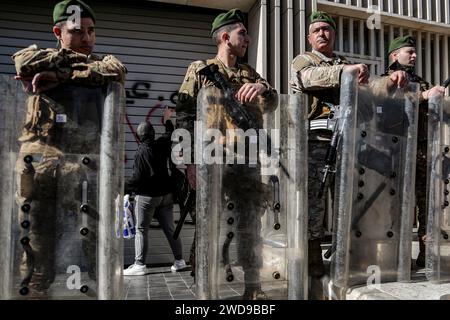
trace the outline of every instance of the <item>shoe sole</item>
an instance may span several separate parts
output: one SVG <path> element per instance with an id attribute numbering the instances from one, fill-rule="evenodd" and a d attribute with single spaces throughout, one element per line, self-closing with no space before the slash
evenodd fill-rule
<path id="1" fill-rule="evenodd" d="M 182 271 L 188 268 L 188 266 L 186 266 L 181 268 L 175 269 L 172 265 L 171 270 L 173 272 Z"/>
<path id="2" fill-rule="evenodd" d="M 124 272 L 124 276 L 141 276 L 146 274 L 148 272 L 143 271 L 145 272 L 140 273 L 142 272 L 130 274 L 125 274 Z"/>

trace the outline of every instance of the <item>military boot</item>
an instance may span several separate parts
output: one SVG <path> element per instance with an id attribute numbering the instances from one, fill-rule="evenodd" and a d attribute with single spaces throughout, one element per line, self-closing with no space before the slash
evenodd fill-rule
<path id="1" fill-rule="evenodd" d="M 323 276 L 325 272 L 322 256 L 321 242 L 320 239 L 315 239 L 313 240 L 309 240 L 308 243 L 308 272 L 310 276 L 319 278 Z"/>
<path id="2" fill-rule="evenodd" d="M 250 286 L 246 286 L 243 296 L 243 300 L 269 300 L 269 299 L 265 292 L 262 290 L 260 286 L 256 287 Z"/>
<path id="3" fill-rule="evenodd" d="M 48 298 L 48 290 L 51 284 L 50 282 L 42 273 L 34 272 L 30 281 L 28 285 L 29 292 L 26 296 L 27 299 L 34 300 L 47 300 Z"/>
<path id="4" fill-rule="evenodd" d="M 190 275 L 195 278 L 195 254 L 191 252 L 189 259 L 189 263 L 191 267 L 191 270 Z"/>
<path id="5" fill-rule="evenodd" d="M 416 266 L 419 268 L 424 268 L 425 266 L 425 243 L 422 236 L 421 238 L 419 235 L 419 252 L 418 256 L 416 260 Z"/>

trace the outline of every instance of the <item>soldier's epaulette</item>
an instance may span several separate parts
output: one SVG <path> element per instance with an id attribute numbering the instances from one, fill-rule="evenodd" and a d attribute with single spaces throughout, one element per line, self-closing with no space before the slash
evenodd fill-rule
<path id="1" fill-rule="evenodd" d="M 292 63 L 292 67 L 296 70 L 299 71 L 305 67 L 313 65 L 320 65 L 320 61 L 317 61 L 316 58 L 318 58 L 318 57 L 309 52 L 306 52 L 302 54 L 295 57 Z"/>
<path id="2" fill-rule="evenodd" d="M 21 50 L 13 54 L 13 59 L 17 56 L 18 56 L 26 52 L 31 51 L 35 51 L 39 50 L 39 49 L 38 45 L 34 44 L 29 46 L 28 47 Z"/>
<path id="3" fill-rule="evenodd" d="M 199 70 L 200 70 L 207 65 L 207 61 L 203 60 L 199 60 L 192 62 L 190 66 L 190 67 L 194 69 L 197 74 Z"/>

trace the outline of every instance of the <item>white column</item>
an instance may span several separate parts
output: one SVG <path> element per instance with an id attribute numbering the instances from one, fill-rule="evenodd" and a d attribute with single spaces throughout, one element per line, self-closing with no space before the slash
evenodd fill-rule
<path id="1" fill-rule="evenodd" d="M 306 40 L 308 32 L 307 33 L 306 20 L 306 14 L 305 1 L 303 0 L 297 0 L 299 3 L 300 12 L 299 13 L 299 21 L 300 31 L 299 36 L 300 42 L 299 40 L 300 45 L 299 47 L 300 53 L 302 53 L 306 51 Z"/>
<path id="2" fill-rule="evenodd" d="M 394 10 L 393 4 L 393 0 L 388 0 L 388 13 L 392 13 L 390 14 L 394 13 L 393 10 L 394 12 L 393 8 Z"/>
<path id="3" fill-rule="evenodd" d="M 351 18 L 349 20 L 348 36 L 349 40 L 349 51 L 352 55 L 354 52 L 354 32 L 353 34 L 354 28 L 354 20 L 355 19 Z"/>
<path id="4" fill-rule="evenodd" d="M 413 17 L 414 16 L 413 7 L 413 0 L 408 0 L 408 15 L 409 17 Z"/>
<path id="5" fill-rule="evenodd" d="M 380 49 L 381 66 L 381 70 L 379 70 L 379 74 L 383 74 L 385 71 L 386 67 L 386 63 L 384 58 L 385 54 L 385 50 L 384 39 L 385 38 L 384 31 L 384 24 L 381 24 L 380 29 L 379 45 Z"/>
<path id="6" fill-rule="evenodd" d="M 450 1 L 445 1 L 445 22 L 446 24 L 450 24 Z"/>
<path id="7" fill-rule="evenodd" d="M 253 8 L 249 14 L 249 33 L 252 38 L 252 42 L 248 50 L 249 64 L 255 67 L 256 71 L 263 77 L 267 79 L 268 71 L 268 33 L 267 29 L 268 24 L 267 13 L 267 0 L 261 0 L 260 5 Z"/>
<path id="8" fill-rule="evenodd" d="M 426 54 L 425 55 L 425 80 L 429 82 L 431 82 L 432 81 L 431 76 L 431 67 L 432 69 L 431 62 L 431 54 L 430 50 L 425 50 Z M 427 32 L 426 35 L 425 44 L 425 48 L 430 48 L 431 46 L 431 34 Z"/>
<path id="9" fill-rule="evenodd" d="M 432 19 L 432 1 L 428 0 L 427 1 L 427 20 L 431 21 Z"/>
<path id="10" fill-rule="evenodd" d="M 422 33 L 421 31 L 417 31 L 416 43 L 417 61 L 416 66 L 416 70 L 418 75 L 422 76 L 422 66 L 423 62 L 422 49 Z"/>
<path id="11" fill-rule="evenodd" d="M 398 0 L 398 14 L 403 16 L 404 14 L 403 0 Z"/>
<path id="12" fill-rule="evenodd" d="M 419 19 L 423 19 L 423 11 L 422 0 L 417 0 L 417 15 Z"/>
<path id="13" fill-rule="evenodd" d="M 434 67 L 434 84 L 438 86 L 441 82 L 441 77 L 440 75 L 441 71 L 440 54 L 440 35 L 436 33 L 435 35 L 434 44 L 434 59 L 433 63 Z"/>
<path id="14" fill-rule="evenodd" d="M 365 26 L 366 28 L 365 21 L 360 20 L 362 21 L 359 21 L 359 41 L 360 53 L 361 55 L 365 55 L 365 47 L 364 30 Z"/>
<path id="15" fill-rule="evenodd" d="M 370 56 L 373 60 L 375 58 L 376 54 L 376 42 L 375 36 L 376 38 L 375 29 L 370 29 L 369 32 L 369 48 Z"/>
<path id="16" fill-rule="evenodd" d="M 434 3 L 436 3 L 436 17 L 435 21 L 437 22 L 441 22 L 441 4 L 440 0 L 438 0 Z M 446 1 L 448 4 L 448 0 Z"/>
<path id="17" fill-rule="evenodd" d="M 274 9 L 274 29 L 273 27 L 274 35 L 274 55 L 273 59 L 274 65 L 274 82 L 273 84 L 275 89 L 279 92 L 281 92 L 281 9 L 281 5 L 280 0 L 275 0 Z"/>
<path id="18" fill-rule="evenodd" d="M 287 6 L 286 10 L 287 24 L 287 59 L 288 63 L 287 64 L 287 68 L 285 76 L 286 76 L 288 80 L 287 82 L 289 83 L 290 71 L 291 62 L 293 61 L 294 55 L 294 37 L 295 32 L 294 31 L 294 15 L 293 0 L 287 0 Z M 288 89 L 289 93 L 291 93 L 290 85 Z"/>
<path id="19" fill-rule="evenodd" d="M 443 63 L 444 77 L 443 81 L 447 80 L 445 79 L 449 77 L 450 77 L 449 70 L 449 62 L 448 41 L 448 37 L 449 36 L 445 35 L 443 37 L 443 49 L 442 47 L 443 53 Z M 446 91 L 448 96 L 449 91 L 449 87 L 447 87 Z"/>
<path id="20" fill-rule="evenodd" d="M 394 39 L 394 28 L 391 24 L 389 27 L 389 43 L 393 41 L 392 40 Z"/>
<path id="21" fill-rule="evenodd" d="M 342 52 L 344 51 L 344 46 L 343 25 L 343 17 L 341 16 L 339 16 L 338 21 L 338 38 L 339 44 L 338 42 L 339 47 L 339 51 Z"/>

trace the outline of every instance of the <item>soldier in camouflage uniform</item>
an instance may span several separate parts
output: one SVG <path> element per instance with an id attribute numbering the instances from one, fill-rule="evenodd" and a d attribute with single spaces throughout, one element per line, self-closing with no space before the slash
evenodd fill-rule
<path id="1" fill-rule="evenodd" d="M 56 214 L 61 206 L 65 211 L 64 216 L 70 211 L 78 212 L 79 208 L 72 208 L 74 204 L 69 204 L 67 198 L 79 195 L 81 186 L 74 182 L 80 174 L 80 164 L 67 159 L 62 161 L 64 154 L 81 154 L 98 153 L 99 136 L 100 132 L 101 111 L 95 110 L 97 103 L 88 97 L 80 96 L 80 101 L 86 101 L 84 113 L 77 115 L 77 121 L 72 118 L 74 110 L 64 110 L 68 120 L 58 121 L 62 107 L 57 102 L 65 99 L 65 95 L 78 97 L 76 92 L 63 92 L 71 86 L 59 87 L 60 84 L 74 84 L 84 87 L 102 87 L 113 81 L 124 82 L 126 69 L 118 59 L 111 55 L 100 57 L 92 54 L 95 41 L 95 14 L 84 2 L 77 0 L 70 1 L 66 0 L 55 5 L 53 14 L 54 22 L 53 31 L 61 47 L 60 49 L 41 49 L 33 45 L 14 54 L 13 58 L 17 72 L 16 79 L 22 81 L 25 89 L 30 95 L 27 101 L 27 114 L 21 137 L 20 156 L 16 164 L 17 180 L 17 204 L 23 208 L 23 204 L 29 204 L 31 208 L 26 216 L 29 220 L 28 235 L 29 243 L 24 245 L 24 253 L 21 265 L 21 273 L 22 279 L 30 278 L 21 285 L 29 286 L 31 296 L 46 297 L 47 290 L 55 278 L 55 254 L 56 238 L 61 237 L 59 226 L 69 218 L 62 216 L 63 221 L 55 221 L 62 218 Z M 96 239 L 94 227 L 83 242 L 83 248 L 89 264 L 89 275 L 95 279 L 96 252 Z M 75 22 L 69 19 L 75 5 L 80 17 Z M 23 155 L 33 155 L 30 163 L 23 162 Z M 23 210 L 19 210 L 20 223 L 26 218 Z M 90 216 L 89 221 L 96 218 Z M 29 271 L 30 265 L 35 266 Z M 98 195 L 92 195 L 96 200 Z"/>
<path id="2" fill-rule="evenodd" d="M 416 52 L 414 39 L 410 35 L 396 38 L 391 43 L 388 51 L 390 63 L 387 73 L 383 75 L 387 77 L 387 84 L 388 88 L 394 86 L 403 87 L 408 81 L 418 83 L 422 93 L 419 98 L 419 111 L 418 132 L 415 194 L 419 225 L 418 231 L 419 243 L 419 254 L 416 260 L 416 265 L 421 268 L 425 267 L 425 246 L 424 242 L 426 231 L 427 203 L 426 187 L 427 183 L 427 146 L 428 104 L 427 102 L 429 95 L 442 94 L 445 90 L 442 86 L 437 86 L 430 89 L 430 85 L 419 76 L 415 74 Z"/>
<path id="3" fill-rule="evenodd" d="M 219 65 L 219 71 L 236 89 L 236 99 L 247 106 L 258 99 L 268 99 L 276 96 L 276 92 L 250 65 L 238 63 L 238 58 L 244 58 L 250 39 L 244 24 L 244 18 L 241 10 L 233 9 L 216 17 L 212 25 L 212 37 L 218 46 L 218 52 L 215 58 L 204 61 L 196 61 L 190 64 L 180 89 L 176 108 L 177 116 L 177 127 L 187 129 L 194 138 L 194 122 L 196 118 L 196 111 L 197 95 L 202 87 L 215 85 L 198 72 L 207 65 L 214 64 Z M 238 214 L 238 254 L 238 258 L 243 267 L 245 275 L 245 286 L 244 299 L 251 299 L 264 298 L 264 294 L 261 290 L 259 278 L 259 270 L 262 266 L 260 234 L 262 209 L 261 189 L 264 189 L 261 182 L 259 168 L 250 168 L 246 165 L 227 166 L 224 175 L 224 187 L 228 197 L 234 200 Z M 188 178 L 191 186 L 195 189 L 195 164 L 187 164 Z M 227 128 L 235 128 L 230 118 L 224 115 Z M 244 183 L 238 183 L 241 179 Z"/>
<path id="4" fill-rule="evenodd" d="M 340 77 L 343 70 L 357 70 L 360 84 L 368 81 L 369 73 L 366 65 L 362 64 L 351 65 L 346 59 L 333 53 L 336 28 L 335 22 L 327 13 L 318 11 L 311 14 L 310 21 L 308 40 L 313 50 L 299 55 L 293 60 L 291 67 L 291 77 L 290 84 L 294 92 L 305 93 L 312 99 L 311 107 L 308 112 L 308 118 L 311 124 L 318 119 L 326 119 L 330 113 L 330 105 L 338 105 L 340 97 Z M 325 129 L 309 130 L 308 143 L 308 221 L 308 245 L 309 275 L 319 278 L 324 274 L 321 246 L 321 239 L 324 235 L 325 196 L 319 199 L 318 195 L 323 175 L 322 170 L 327 150 L 333 132 Z M 331 193 L 335 189 L 332 181 L 330 185 Z"/>

